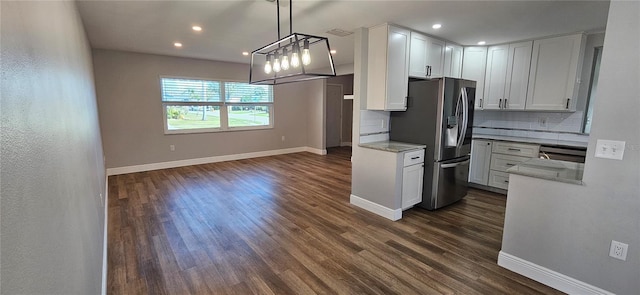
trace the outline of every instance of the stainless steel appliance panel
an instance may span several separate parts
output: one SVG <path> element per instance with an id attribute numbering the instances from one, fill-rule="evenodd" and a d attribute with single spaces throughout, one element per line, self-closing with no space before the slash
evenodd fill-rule
<path id="1" fill-rule="evenodd" d="M 430 202 L 429 204 L 420 204 L 427 209 L 432 210 L 449 205 L 463 198 L 467 194 L 468 186 L 468 180 L 470 157 L 465 157 L 452 161 L 441 162 L 434 164 L 433 183 Z"/>
<path id="2" fill-rule="evenodd" d="M 439 144 L 436 148 L 436 154 L 435 158 L 440 161 L 462 157 L 470 154 L 471 148 L 473 117 L 475 94 L 475 82 L 471 81 L 449 78 L 444 78 L 440 86 L 440 91 L 439 95 L 443 98 L 438 105 L 439 111 L 440 130 L 438 130 L 436 137 L 440 137 Z"/>

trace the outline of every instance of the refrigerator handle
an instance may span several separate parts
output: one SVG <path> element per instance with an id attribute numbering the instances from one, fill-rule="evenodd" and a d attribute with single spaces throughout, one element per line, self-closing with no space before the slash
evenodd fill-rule
<path id="1" fill-rule="evenodd" d="M 458 140 L 458 145 L 457 143 L 458 148 L 461 148 L 464 143 L 464 140 L 466 136 L 467 127 L 468 123 L 468 110 L 469 112 L 468 103 L 467 88 L 462 86 L 461 90 L 462 106 L 462 124 L 458 126 L 461 129 L 460 136 Z"/>
<path id="2" fill-rule="evenodd" d="M 443 169 L 452 168 L 459 166 L 457 165 L 464 165 L 470 162 L 469 158 L 468 160 L 463 161 L 454 163 L 442 164 L 439 166 Z"/>

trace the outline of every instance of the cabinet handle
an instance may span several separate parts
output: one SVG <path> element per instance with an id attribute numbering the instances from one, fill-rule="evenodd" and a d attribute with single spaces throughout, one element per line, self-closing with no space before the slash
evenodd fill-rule
<path id="1" fill-rule="evenodd" d="M 412 160 L 418 159 L 421 157 L 417 156 L 415 157 L 411 157 Z"/>
<path id="2" fill-rule="evenodd" d="M 567 98 L 566 107 L 566 109 L 569 109 L 570 102 L 570 98 Z"/>
<path id="3" fill-rule="evenodd" d="M 483 106 L 483 99 L 480 99 L 480 108 L 484 107 Z"/>
<path id="4" fill-rule="evenodd" d="M 512 148 L 508 148 L 509 151 L 521 151 L 521 149 Z"/>
<path id="5" fill-rule="evenodd" d="M 509 181 L 508 180 L 504 180 L 505 183 L 509 183 Z"/>
<path id="6" fill-rule="evenodd" d="M 502 109 L 502 99 L 499 99 L 499 108 Z"/>
<path id="7" fill-rule="evenodd" d="M 504 165 L 509 166 L 515 166 L 515 164 L 507 163 Z"/>

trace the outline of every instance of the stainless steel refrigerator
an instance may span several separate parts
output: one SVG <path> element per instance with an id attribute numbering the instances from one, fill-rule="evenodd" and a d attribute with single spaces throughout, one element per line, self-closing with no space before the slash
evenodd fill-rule
<path id="1" fill-rule="evenodd" d="M 446 206 L 462 199 L 467 193 L 470 154 L 471 150 L 472 128 L 476 82 L 468 80 L 449 78 L 409 81 L 409 86 L 407 104 L 407 110 L 400 112 L 391 112 L 390 131 L 390 140 L 422 144 L 426 145 L 424 170 L 423 199 L 417 206 L 433 210 Z"/>

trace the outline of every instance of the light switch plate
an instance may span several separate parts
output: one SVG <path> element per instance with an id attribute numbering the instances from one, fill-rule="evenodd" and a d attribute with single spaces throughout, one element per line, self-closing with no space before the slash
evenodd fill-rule
<path id="1" fill-rule="evenodd" d="M 625 146 L 625 141 L 602 140 L 598 139 L 596 147 L 595 157 L 619 160 L 622 160 L 624 152 Z"/>

